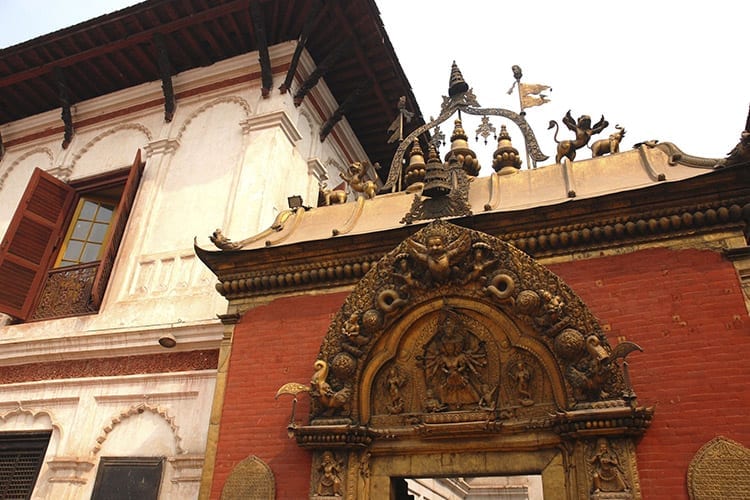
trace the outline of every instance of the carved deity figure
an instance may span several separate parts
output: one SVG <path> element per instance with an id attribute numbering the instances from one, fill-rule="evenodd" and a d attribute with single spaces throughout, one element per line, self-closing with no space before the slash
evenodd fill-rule
<path id="1" fill-rule="evenodd" d="M 470 247 L 471 242 L 468 233 L 463 233 L 454 241 L 448 243 L 444 234 L 438 231 L 427 234 L 424 245 L 411 238 L 406 240 L 411 254 L 418 261 L 426 265 L 430 275 L 434 281 L 441 282 L 445 282 L 450 278 L 453 265 L 466 254 Z"/>
<path id="2" fill-rule="evenodd" d="M 483 383 L 480 371 L 487 363 L 487 358 L 483 343 L 479 342 L 478 346 L 470 347 L 468 340 L 468 333 L 463 323 L 456 314 L 444 311 L 441 318 L 435 340 L 426 350 L 424 361 L 428 383 L 435 391 L 441 402 L 447 405 L 449 409 L 456 410 L 465 406 L 478 403 L 482 395 L 479 389 Z"/>
<path id="3" fill-rule="evenodd" d="M 343 496 L 341 473 L 343 464 L 338 461 L 330 451 L 324 451 L 321 457 L 321 462 L 318 468 L 320 476 L 316 489 L 316 494 L 320 496 Z"/>
<path id="4" fill-rule="evenodd" d="M 387 407 L 388 411 L 392 414 L 398 414 L 404 411 L 405 402 L 401 394 L 401 388 L 405 385 L 407 381 L 406 377 L 396 366 L 392 366 L 389 371 L 386 380 L 388 391 L 390 398 L 390 402 Z"/>
<path id="5" fill-rule="evenodd" d="M 588 462 L 594 466 L 593 476 L 593 493 L 606 492 L 617 492 L 630 491 L 625 479 L 625 473 L 621 466 L 616 452 L 610 448 L 609 444 L 606 438 L 598 438 L 596 445 L 596 450 Z"/>
<path id="6" fill-rule="evenodd" d="M 609 124 L 602 115 L 600 120 L 595 125 L 591 126 L 591 117 L 587 115 L 581 115 L 577 122 L 573 119 L 569 110 L 561 121 L 566 125 L 568 129 L 574 132 L 576 136 L 574 140 L 557 141 L 558 125 L 554 120 L 550 120 L 548 129 L 555 128 L 554 139 L 557 145 L 556 163 L 560 163 L 562 158 L 566 157 L 572 162 L 575 158 L 577 150 L 587 145 L 592 135 L 602 132 Z"/>
<path id="7" fill-rule="evenodd" d="M 534 404 L 534 401 L 531 394 L 530 384 L 532 376 L 532 372 L 524 360 L 519 360 L 516 365 L 514 375 L 517 390 L 520 397 L 519 402 L 524 406 L 530 406 Z"/>

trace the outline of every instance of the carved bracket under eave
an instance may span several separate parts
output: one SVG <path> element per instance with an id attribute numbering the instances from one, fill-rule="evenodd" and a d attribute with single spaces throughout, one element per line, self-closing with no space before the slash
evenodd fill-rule
<path id="1" fill-rule="evenodd" d="M 162 83 L 162 89 L 165 101 L 164 104 L 165 111 L 164 120 L 168 123 L 172 121 L 176 108 L 175 94 L 172 81 L 172 71 L 169 56 L 164 37 L 161 33 L 154 33 L 153 40 L 157 53 L 157 62 Z"/>
<path id="2" fill-rule="evenodd" d="M 269 98 L 273 80 L 272 71 L 264 18 L 262 8 L 258 0 L 254 0 L 250 2 L 250 12 L 256 41 L 258 48 L 261 71 L 261 89 L 263 98 Z"/>

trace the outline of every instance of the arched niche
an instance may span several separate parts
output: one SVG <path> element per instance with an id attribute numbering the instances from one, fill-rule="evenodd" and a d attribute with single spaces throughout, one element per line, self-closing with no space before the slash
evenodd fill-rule
<path id="1" fill-rule="evenodd" d="M 653 410 L 637 406 L 623 363 L 625 355 L 639 347 L 627 342 L 611 347 L 599 323 L 580 298 L 560 278 L 516 248 L 489 235 L 437 220 L 418 231 L 377 262 L 362 278 L 333 319 L 321 347 L 310 386 L 311 414 L 309 424 L 291 428 L 300 446 L 314 450 L 310 498 L 329 495 L 357 498 L 384 498 L 393 477 L 432 477 L 443 472 L 452 476 L 503 476 L 521 473 L 542 475 L 546 498 L 639 498 L 634 441 L 648 426 Z"/>

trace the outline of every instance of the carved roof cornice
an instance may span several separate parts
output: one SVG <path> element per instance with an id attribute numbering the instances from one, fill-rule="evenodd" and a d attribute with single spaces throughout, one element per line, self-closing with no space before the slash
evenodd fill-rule
<path id="1" fill-rule="evenodd" d="M 658 183 L 645 188 L 572 201 L 561 205 L 535 207 L 507 212 L 487 212 L 450 220 L 455 224 L 478 230 L 497 237 L 519 248 L 537 259 L 543 259 L 646 244 L 659 244 L 666 241 L 721 232 L 732 232 L 741 235 L 750 220 L 750 170 L 737 167 L 721 169 L 696 177 L 673 183 Z M 396 228 L 359 234 L 348 234 L 321 240 L 245 250 L 210 251 L 195 245 L 196 254 L 220 278 L 216 290 L 230 300 L 294 293 L 354 284 L 369 270 L 372 264 L 410 235 L 422 228 L 421 223 Z"/>

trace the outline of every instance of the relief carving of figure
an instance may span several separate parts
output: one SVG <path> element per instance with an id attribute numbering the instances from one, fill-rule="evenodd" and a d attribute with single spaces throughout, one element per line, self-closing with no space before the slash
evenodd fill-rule
<path id="1" fill-rule="evenodd" d="M 345 320 L 342 329 L 344 335 L 342 343 L 342 348 L 354 355 L 358 357 L 362 355 L 361 347 L 365 345 L 370 339 L 370 335 L 365 335 L 360 332 L 360 316 L 357 312 L 351 314 L 349 318 Z"/>
<path id="2" fill-rule="evenodd" d="M 316 489 L 317 496 L 343 496 L 343 492 L 341 475 L 343 464 L 335 458 L 331 451 L 324 451 L 321 457 L 321 462 L 318 468 L 320 476 Z"/>
<path id="3" fill-rule="evenodd" d="M 516 388 L 519 395 L 519 402 L 524 406 L 530 406 L 534 404 L 534 401 L 532 397 L 530 385 L 533 374 L 527 363 L 523 360 L 519 360 L 516 365 L 513 375 L 516 384 Z"/>
<path id="4" fill-rule="evenodd" d="M 482 242 L 477 242 L 472 245 L 473 255 L 473 261 L 471 269 L 465 279 L 465 283 L 478 279 L 485 271 L 488 268 L 497 262 L 497 259 L 492 259 L 491 254 L 492 250 L 490 246 Z"/>
<path id="5" fill-rule="evenodd" d="M 401 388 L 406 384 L 407 380 L 406 376 L 394 365 L 389 370 L 386 382 L 390 399 L 390 402 L 387 406 L 388 411 L 392 414 L 401 414 L 404 410 L 405 402 L 401 394 Z"/>
<path id="6" fill-rule="evenodd" d="M 430 277 L 436 282 L 445 282 L 450 278 L 454 265 L 469 251 L 471 242 L 469 234 L 465 231 L 455 240 L 451 242 L 446 242 L 447 236 L 438 230 L 427 234 L 424 245 L 411 238 L 406 240 L 411 255 L 419 262 L 426 266 Z"/>
<path id="7" fill-rule="evenodd" d="M 592 476 L 593 480 L 593 493 L 606 492 L 619 492 L 630 491 L 625 478 L 625 473 L 620 464 L 616 451 L 610 448 L 609 444 L 606 438 L 599 438 L 596 444 L 596 448 L 593 454 L 589 460 L 594 469 Z"/>
<path id="8" fill-rule="evenodd" d="M 444 310 L 439 321 L 438 332 L 425 350 L 423 358 L 426 379 L 429 387 L 434 390 L 442 403 L 447 405 L 450 410 L 457 410 L 468 405 L 477 404 L 481 397 L 480 388 L 483 383 L 481 369 L 487 365 L 487 356 L 483 342 L 476 342 L 473 347 L 469 341 L 470 334 L 461 320 L 455 313 L 448 310 Z"/>
<path id="9" fill-rule="evenodd" d="M 602 132 L 609 124 L 603 117 L 592 127 L 591 122 L 591 117 L 587 115 L 581 115 L 577 122 L 573 119 L 569 110 L 563 118 L 562 121 L 576 136 L 574 140 L 569 140 L 557 141 L 558 125 L 555 120 L 551 120 L 547 129 L 555 128 L 554 139 L 557 144 L 556 163 L 560 163 L 561 159 L 566 156 L 572 162 L 575 158 L 577 150 L 587 145 L 592 135 Z"/>

